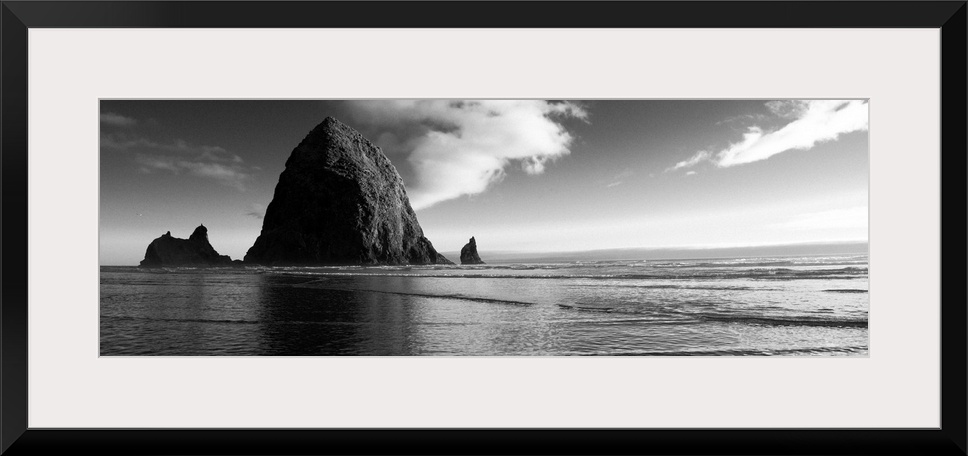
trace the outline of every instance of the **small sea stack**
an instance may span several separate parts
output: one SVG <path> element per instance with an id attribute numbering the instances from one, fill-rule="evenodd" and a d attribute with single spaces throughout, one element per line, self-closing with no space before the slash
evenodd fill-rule
<path id="1" fill-rule="evenodd" d="M 174 238 L 169 231 L 152 241 L 146 249 L 145 257 L 138 266 L 148 268 L 161 267 L 193 266 L 197 267 L 218 266 L 230 266 L 235 265 L 228 255 L 221 255 L 213 248 L 208 239 L 208 229 L 203 225 L 199 225 L 187 239 Z"/>
<path id="2" fill-rule="evenodd" d="M 481 259 L 478 253 L 476 241 L 474 237 L 471 237 L 468 243 L 461 249 L 460 256 L 461 265 L 470 264 L 486 264 Z"/>

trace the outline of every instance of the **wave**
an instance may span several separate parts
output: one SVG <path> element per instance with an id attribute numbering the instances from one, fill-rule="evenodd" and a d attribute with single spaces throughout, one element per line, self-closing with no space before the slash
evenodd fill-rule
<path id="1" fill-rule="evenodd" d="M 123 316 L 111 316 L 101 315 L 99 319 L 134 321 L 148 321 L 171 322 L 207 323 L 226 324 L 260 324 L 260 321 L 244 320 L 214 319 L 198 319 L 186 318 L 182 319 L 174 318 L 137 317 Z"/>
<path id="2" fill-rule="evenodd" d="M 618 287 L 623 288 L 646 289 L 661 289 L 684 290 L 724 291 L 779 291 L 782 289 L 776 288 L 766 288 L 742 286 L 696 286 L 673 284 L 657 284 L 653 285 L 631 284 L 586 284 L 585 287 L 600 287 L 613 288 Z"/>
<path id="3" fill-rule="evenodd" d="M 133 267 L 100 267 L 103 273 L 173 274 L 267 274 L 306 277 L 338 277 L 342 276 L 409 277 L 476 279 L 545 279 L 550 280 L 577 279 L 618 281 L 623 280 L 704 280 L 743 279 L 780 281 L 814 279 L 848 280 L 867 277 L 868 267 L 857 265 L 835 268 L 819 268 L 799 269 L 789 261 L 775 261 L 768 263 L 731 263 L 710 267 L 710 263 L 646 263 L 635 265 L 609 263 L 605 264 L 537 264 L 487 265 L 469 267 L 433 265 L 429 266 L 335 266 L 313 267 L 259 267 L 197 268 L 193 267 L 149 269 Z M 771 267 L 750 266 L 767 264 Z"/>
<path id="4" fill-rule="evenodd" d="M 575 353 L 579 355 L 620 356 L 771 356 L 825 354 L 837 353 L 848 354 L 864 354 L 870 349 L 866 346 L 846 346 L 842 347 L 810 347 L 786 349 L 766 349 L 744 348 L 737 349 L 703 350 L 661 351 L 632 351 L 613 353 L 590 354 L 582 353 Z"/>
<path id="5" fill-rule="evenodd" d="M 661 317 L 662 321 L 680 323 L 713 322 L 732 323 L 765 326 L 794 326 L 868 328 L 868 320 L 805 317 L 774 317 L 744 314 L 737 314 L 684 312 L 666 307 L 661 309 L 639 310 L 617 307 L 586 306 L 578 304 L 560 304 L 556 305 L 563 309 L 581 312 L 608 313 L 632 315 L 641 315 L 648 314 Z M 649 322 L 646 319 L 636 321 Z"/>
<path id="6" fill-rule="evenodd" d="M 844 293 L 868 293 L 868 290 L 858 289 L 827 289 L 822 291 L 825 291 L 823 292 Z"/>
<path id="7" fill-rule="evenodd" d="M 756 325 L 779 326 L 802 326 L 825 327 L 843 327 L 868 328 L 868 320 L 825 319 L 819 318 L 783 318 L 737 315 L 738 316 L 726 315 L 714 315 L 697 315 L 697 318 L 706 321 L 711 321 L 731 323 L 739 323 Z"/>
<path id="8" fill-rule="evenodd" d="M 614 280 L 642 280 L 655 279 L 659 280 L 733 279 L 788 280 L 805 279 L 850 279 L 867 276 L 867 268 L 847 267 L 846 268 L 801 270 L 784 268 L 766 269 L 754 269 L 739 271 L 671 273 L 666 272 L 653 274 L 643 273 L 612 273 L 590 274 L 585 273 L 567 274 L 525 274 L 517 275 L 505 274 L 463 273 L 441 274 L 434 273 L 420 274 L 392 272 L 356 272 L 300 271 L 282 271 L 281 274 L 297 276 L 351 277 L 349 276 L 447 278 L 472 279 L 548 279 L 552 280 L 571 279 Z"/>
<path id="9" fill-rule="evenodd" d="M 242 320 L 216 319 L 180 318 L 134 317 L 130 316 L 109 316 L 101 315 L 100 320 L 144 321 L 156 322 L 194 323 L 225 324 L 256 325 L 260 324 L 281 325 L 314 325 L 337 326 L 365 326 L 374 324 L 368 322 L 334 321 L 280 320 L 264 321 Z M 412 322 L 412 324 L 424 326 L 463 326 L 472 325 L 475 323 L 459 322 Z"/>
<path id="10" fill-rule="evenodd" d="M 215 273 L 220 274 L 261 274 L 266 272 L 267 268 L 256 266 L 246 266 L 242 267 L 234 266 L 210 267 L 172 267 L 150 268 L 144 268 L 133 266 L 100 266 L 100 272 L 117 273 L 158 274 L 211 274 Z"/>
<path id="11" fill-rule="evenodd" d="M 410 296 L 437 299 L 452 299 L 479 302 L 498 304 L 521 305 L 529 306 L 535 304 L 528 302 L 468 296 L 457 294 L 436 294 L 405 292 L 390 290 L 385 290 L 365 289 L 341 287 L 321 286 L 315 286 L 323 282 L 317 281 L 307 282 L 307 283 L 292 285 L 294 287 L 337 291 L 388 294 L 406 296 Z"/>
<path id="12" fill-rule="evenodd" d="M 783 261 L 763 261 L 757 262 L 735 261 L 712 262 L 690 263 L 677 262 L 661 263 L 653 263 L 648 265 L 657 268 L 716 268 L 739 267 L 772 267 L 795 266 L 835 266 L 866 265 L 868 262 L 864 260 L 858 260 L 852 261 L 848 260 L 829 262 L 823 262 L 797 261 L 785 260 Z"/>
<path id="13" fill-rule="evenodd" d="M 587 312 L 612 313 L 618 310 L 614 308 L 602 307 L 585 306 L 575 305 L 561 304 L 557 304 L 558 307 L 565 309 Z M 635 313 L 633 312 L 622 312 L 625 313 Z"/>

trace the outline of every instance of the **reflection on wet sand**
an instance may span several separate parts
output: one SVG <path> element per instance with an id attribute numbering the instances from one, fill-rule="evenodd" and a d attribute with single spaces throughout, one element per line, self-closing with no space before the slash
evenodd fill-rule
<path id="1" fill-rule="evenodd" d="M 737 272 L 722 278 L 702 269 L 697 279 L 679 277 L 679 269 L 669 278 L 653 278 L 669 268 L 655 267 L 641 272 L 642 266 L 595 265 L 603 271 L 598 276 L 585 271 L 568 278 L 553 270 L 550 276 L 531 277 L 534 267 L 513 278 L 474 273 L 461 275 L 375 269 L 349 272 L 326 270 L 252 272 L 241 271 L 178 270 L 159 273 L 129 268 L 101 271 L 100 344 L 102 355 L 184 355 L 383 356 L 432 355 L 456 356 L 563 355 L 622 355 L 867 354 L 867 293 L 829 293 L 833 289 L 866 290 L 866 269 L 856 269 L 848 286 L 832 288 L 844 279 L 840 269 L 834 269 L 838 283 L 816 278 L 825 272 L 813 266 L 790 270 L 811 280 L 762 280 L 759 274 Z M 508 269 L 492 268 L 506 275 Z"/>

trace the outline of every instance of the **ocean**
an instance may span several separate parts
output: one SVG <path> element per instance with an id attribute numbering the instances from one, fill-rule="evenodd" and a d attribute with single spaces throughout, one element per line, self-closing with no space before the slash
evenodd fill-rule
<path id="1" fill-rule="evenodd" d="M 651 356 L 868 356 L 868 258 L 865 254 L 683 260 L 628 260 L 463 266 L 173 268 L 100 267 L 100 354 L 104 356 L 202 356 L 219 355 L 242 356 L 517 356 L 628 355 Z"/>

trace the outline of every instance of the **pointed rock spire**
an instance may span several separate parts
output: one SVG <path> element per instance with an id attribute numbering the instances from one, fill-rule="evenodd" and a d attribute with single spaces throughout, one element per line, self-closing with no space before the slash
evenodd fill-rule
<path id="1" fill-rule="evenodd" d="M 188 239 L 194 241 L 208 243 L 207 228 L 203 225 L 199 225 L 193 232 Z"/>
<path id="2" fill-rule="evenodd" d="M 476 241 L 474 237 L 471 237 L 469 241 L 461 250 L 460 256 L 461 264 L 486 264 L 481 259 L 478 253 Z"/>

